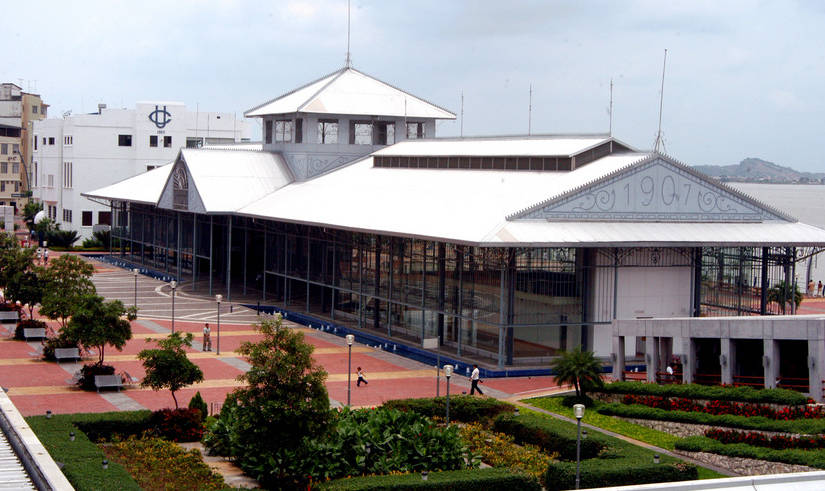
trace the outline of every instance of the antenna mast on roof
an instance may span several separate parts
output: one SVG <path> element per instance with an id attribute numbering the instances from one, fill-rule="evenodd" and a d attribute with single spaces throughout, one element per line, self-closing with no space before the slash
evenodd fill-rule
<path id="1" fill-rule="evenodd" d="M 529 94 L 528 115 L 528 136 L 532 135 L 531 134 L 531 128 L 532 106 L 532 84 L 530 84 L 529 89 Z"/>
<path id="2" fill-rule="evenodd" d="M 612 76 L 610 80 L 609 93 L 609 106 L 608 110 L 609 118 L 609 136 L 613 137 L 612 136 L 613 111 L 613 81 Z"/>
<path id="3" fill-rule="evenodd" d="M 350 42 L 350 0 L 348 0 L 347 7 L 347 48 L 345 65 L 347 68 L 351 67 Z"/>
<path id="4" fill-rule="evenodd" d="M 654 145 L 654 152 L 658 153 L 662 144 L 662 132 L 661 128 L 662 118 L 663 101 L 664 89 L 664 81 L 666 65 L 667 49 L 665 49 L 664 52 L 663 69 L 660 96 L 659 118 L 658 123 L 658 129 L 656 139 Z"/>
<path id="5" fill-rule="evenodd" d="M 460 136 L 463 137 L 463 129 L 464 109 L 464 102 L 463 89 L 461 92 L 461 102 L 460 107 L 461 105 L 460 116 Z"/>

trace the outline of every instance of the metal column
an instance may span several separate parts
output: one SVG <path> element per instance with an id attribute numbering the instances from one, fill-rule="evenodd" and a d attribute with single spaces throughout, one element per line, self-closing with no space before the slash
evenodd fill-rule
<path id="1" fill-rule="evenodd" d="M 247 293 L 247 272 L 248 266 L 247 261 L 248 239 L 248 235 L 249 231 L 248 226 L 243 226 L 243 236 L 244 240 L 243 245 L 243 285 L 242 290 L 244 297 Z"/>
<path id="2" fill-rule="evenodd" d="M 227 302 L 231 301 L 231 262 L 232 240 L 232 223 L 233 219 L 232 215 L 229 215 L 227 225 L 227 245 L 226 243 L 227 251 L 226 280 L 226 300 Z"/>
<path id="3" fill-rule="evenodd" d="M 197 262 L 198 258 L 197 239 L 197 214 L 193 212 L 193 234 L 192 257 L 192 290 L 194 291 L 197 279 Z"/>
<path id="4" fill-rule="evenodd" d="M 209 258 L 209 278 L 208 282 L 209 288 L 209 295 L 211 296 L 213 293 L 213 257 L 214 235 L 214 217 L 210 215 L 210 231 Z"/>
<path id="5" fill-rule="evenodd" d="M 177 223 L 177 237 L 176 268 L 177 269 L 176 276 L 176 280 L 179 280 L 181 277 L 182 261 L 181 255 L 182 251 L 182 231 L 181 214 L 182 213 L 178 212 L 176 217 Z"/>
<path id="6" fill-rule="evenodd" d="M 261 296 L 262 300 L 266 301 L 266 289 L 267 271 L 268 265 L 267 261 L 268 241 L 268 231 L 265 225 L 264 231 L 263 252 L 263 262 L 262 285 L 262 291 Z"/>
<path id="7" fill-rule="evenodd" d="M 307 227 L 306 238 L 307 243 L 306 248 L 306 291 L 305 306 L 305 310 L 308 314 L 310 311 L 310 277 L 311 251 L 310 238 L 309 227 Z"/>
<path id="8" fill-rule="evenodd" d="M 768 302 L 767 303 L 768 283 L 768 273 L 769 253 L 770 249 L 767 247 L 762 247 L 762 257 L 760 287 L 760 315 L 766 315 Z"/>

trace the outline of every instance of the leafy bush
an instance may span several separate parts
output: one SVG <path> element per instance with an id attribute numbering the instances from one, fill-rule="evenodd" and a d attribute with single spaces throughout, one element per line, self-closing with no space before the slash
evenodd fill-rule
<path id="1" fill-rule="evenodd" d="M 675 444 L 677 449 L 690 452 L 706 452 L 733 457 L 740 457 L 807 466 L 825 469 L 825 453 L 817 451 L 794 449 L 777 450 L 750 445 L 743 443 L 727 444 L 702 436 L 692 436 L 682 439 Z"/>
<path id="2" fill-rule="evenodd" d="M 694 480 L 698 478 L 698 469 L 693 465 L 681 463 L 664 463 L 658 464 L 629 461 L 622 462 L 611 459 L 589 459 L 581 462 L 580 477 L 580 488 L 598 488 L 610 486 L 618 486 L 664 482 Z M 575 462 L 557 462 L 551 464 L 548 468 L 545 480 L 548 491 L 573 489 L 575 485 Z"/>
<path id="3" fill-rule="evenodd" d="M 450 397 L 450 420 L 461 422 L 476 422 L 494 418 L 502 413 L 514 413 L 515 406 L 492 398 L 482 398 L 466 395 Z M 426 398 L 391 400 L 384 403 L 382 407 L 414 412 L 427 417 L 444 417 L 446 410 L 446 397 Z"/>
<path id="4" fill-rule="evenodd" d="M 709 429 L 705 431 L 705 436 L 724 444 L 744 443 L 750 445 L 770 448 L 778 450 L 791 449 L 803 449 L 808 450 L 825 448 L 825 438 L 821 435 L 798 437 L 794 437 L 782 435 L 775 435 L 769 436 L 759 432 L 744 432 L 732 430 Z"/>
<path id="5" fill-rule="evenodd" d="M 518 444 L 526 443 L 535 445 L 547 452 L 557 452 L 562 460 L 576 460 L 577 430 L 575 425 L 562 421 L 540 416 L 529 414 L 516 416 L 501 416 L 494 421 L 493 430 L 513 436 Z M 588 438 L 581 441 L 581 459 L 595 458 L 605 446 L 599 435 L 592 435 Z"/>
<path id="6" fill-rule="evenodd" d="M 158 438 L 142 439 L 132 438 L 103 447 L 109 460 L 122 464 L 144 489 L 183 489 L 216 490 L 225 489 L 225 484 L 221 475 L 213 471 L 202 459 L 198 450 L 186 450 L 173 443 Z"/>
<path id="7" fill-rule="evenodd" d="M 651 395 L 665 397 L 679 397 L 693 399 L 737 401 L 755 403 L 769 403 L 785 405 L 799 405 L 808 403 L 808 397 L 798 392 L 785 389 L 757 389 L 752 387 L 706 386 L 695 384 L 676 384 L 660 385 L 651 383 L 639 382 L 617 381 L 603 386 L 594 392 L 613 394 L 624 394 Z"/>
<path id="8" fill-rule="evenodd" d="M 24 340 L 24 329 L 35 328 L 42 328 L 47 329 L 48 325 L 44 322 L 39 320 L 31 319 L 26 319 L 19 321 L 15 329 L 14 339 L 20 340 Z"/>
<path id="9" fill-rule="evenodd" d="M 188 405 L 189 409 L 197 409 L 201 414 L 201 420 L 205 422 L 208 415 L 208 407 L 206 403 L 203 399 L 199 391 L 198 390 L 194 396 L 191 399 Z"/>
<path id="10" fill-rule="evenodd" d="M 800 406 L 786 407 L 780 410 L 776 410 L 770 406 L 729 401 L 711 400 L 704 404 L 694 402 L 694 400 L 685 398 L 670 398 L 655 396 L 640 396 L 627 394 L 622 399 L 622 403 L 628 405 L 638 404 L 660 409 L 690 412 L 702 412 L 717 415 L 734 415 L 750 417 L 759 416 L 771 419 L 781 420 L 804 419 L 820 419 L 825 417 L 825 410 L 820 406 Z"/>
<path id="11" fill-rule="evenodd" d="M 141 411 L 133 411 L 98 413 L 88 413 L 65 415 L 70 421 L 92 441 L 109 441 L 128 438 L 132 436 L 138 436 L 150 429 L 149 419 L 152 413 L 146 409 Z"/>
<path id="12" fill-rule="evenodd" d="M 638 405 L 627 405 L 615 403 L 601 405 L 596 409 L 600 414 L 630 418 L 667 421 L 757 430 L 808 434 L 825 432 L 825 419 L 774 420 L 758 416 L 751 417 L 731 415 L 715 415 L 698 412 L 671 411 Z"/>
<path id="13" fill-rule="evenodd" d="M 61 332 L 58 336 L 48 338 L 42 342 L 42 356 L 45 361 L 56 361 L 55 352 L 56 348 L 80 348 L 78 342 L 72 339 L 65 333 Z"/>
<path id="14" fill-rule="evenodd" d="M 99 230 L 93 233 L 93 237 L 96 241 L 100 243 L 102 247 L 108 249 L 111 238 L 111 230 Z"/>
<path id="15" fill-rule="evenodd" d="M 494 467 L 499 468 L 503 467 L 515 472 L 531 475 L 543 483 L 547 468 L 551 460 L 551 456 L 545 454 L 539 449 L 532 445 L 519 446 L 514 443 L 512 436 L 501 433 L 495 433 L 484 430 L 481 425 L 474 423 L 463 425 L 460 431 L 462 440 L 467 444 L 471 452 L 479 454 L 484 462 Z"/>
<path id="16" fill-rule="evenodd" d="M 115 372 L 115 367 L 110 365 L 105 365 L 101 363 L 95 363 L 93 364 L 84 364 L 80 371 L 80 376 L 77 382 L 77 385 L 84 390 L 96 390 L 95 381 L 95 375 L 113 375 Z"/>
<path id="17" fill-rule="evenodd" d="M 47 233 L 46 237 L 49 245 L 53 246 L 71 248 L 74 243 L 78 241 L 80 237 L 76 231 L 60 230 L 54 230 Z"/>
<path id="18" fill-rule="evenodd" d="M 96 238 L 94 237 L 90 237 L 85 239 L 82 243 L 82 247 L 85 248 L 99 248 L 103 247 L 103 243 Z"/>
<path id="19" fill-rule="evenodd" d="M 582 404 L 589 408 L 594 405 L 593 399 L 586 395 L 582 396 L 572 395 L 562 397 L 562 404 L 566 407 L 572 407 L 576 404 Z"/>
<path id="20" fill-rule="evenodd" d="M 481 489 L 488 491 L 539 491 L 541 487 L 536 479 L 527 475 L 515 473 L 502 469 L 489 468 L 485 469 L 435 472 L 428 473 L 428 480 L 424 481 L 419 473 L 395 475 L 359 477 L 343 479 L 322 483 L 319 489 L 326 490 L 357 491 L 427 490 L 475 491 Z"/>
<path id="21" fill-rule="evenodd" d="M 149 419 L 149 425 L 156 434 L 168 440 L 176 442 L 187 442 L 200 441 L 204 433 L 201 414 L 198 409 L 180 408 L 178 409 L 165 409 L 154 411 Z"/>

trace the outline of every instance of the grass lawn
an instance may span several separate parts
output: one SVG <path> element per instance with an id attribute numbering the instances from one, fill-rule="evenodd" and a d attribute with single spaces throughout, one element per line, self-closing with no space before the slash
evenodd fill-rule
<path id="1" fill-rule="evenodd" d="M 675 450 L 675 444 L 680 438 L 670 434 L 625 421 L 618 418 L 599 414 L 594 408 L 588 408 L 582 421 L 595 426 L 653 445 L 669 450 Z M 573 409 L 562 405 L 562 397 L 540 397 L 521 401 L 534 406 L 558 414 L 574 419 Z M 699 467 L 699 479 L 711 479 L 729 477 L 707 468 Z"/>

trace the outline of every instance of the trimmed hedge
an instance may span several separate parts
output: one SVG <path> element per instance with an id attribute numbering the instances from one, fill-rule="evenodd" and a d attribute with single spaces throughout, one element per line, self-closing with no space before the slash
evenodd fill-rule
<path id="1" fill-rule="evenodd" d="M 779 450 L 754 446 L 742 443 L 732 444 L 727 444 L 702 436 L 691 436 L 676 442 L 676 449 L 691 452 L 706 452 L 733 457 L 740 457 L 807 466 L 825 469 L 825 450 L 809 450 L 791 449 Z"/>
<path id="2" fill-rule="evenodd" d="M 693 384 L 670 384 L 664 385 L 642 382 L 618 381 L 590 391 L 596 393 L 619 394 L 652 395 L 666 397 L 677 397 L 693 399 L 721 400 L 757 403 L 769 403 L 785 405 L 797 405 L 806 404 L 808 400 L 807 396 L 793 390 L 781 389 L 757 389 L 752 387 L 708 386 Z"/>
<path id="3" fill-rule="evenodd" d="M 92 441 L 110 441 L 116 438 L 125 439 L 131 436 L 139 436 L 151 427 L 150 420 L 152 413 L 146 409 L 139 411 L 110 412 L 102 413 L 84 413 L 61 416 L 68 418 Z"/>
<path id="4" fill-rule="evenodd" d="M 486 419 L 493 419 L 501 414 L 514 412 L 516 406 L 491 398 L 483 398 L 466 395 L 450 397 L 450 417 L 451 421 L 468 422 L 474 422 Z M 391 400 L 384 403 L 382 407 L 414 412 L 427 417 L 444 417 L 446 409 L 446 398 L 441 396 L 436 398 L 426 398 Z"/>
<path id="5" fill-rule="evenodd" d="M 50 420 L 43 416 L 26 417 L 28 423 L 54 460 L 64 464 L 62 471 L 72 485 L 78 490 L 89 489 L 105 491 L 135 490 L 139 491 L 140 487 L 122 466 L 111 461 L 108 469 L 103 470 L 101 464 L 105 457 L 101 449 L 89 438 L 72 424 L 74 419 L 91 415 L 81 414 L 79 415 L 54 415 Z M 70 431 L 75 431 L 75 441 L 70 441 L 69 436 Z M 120 413 L 106 413 L 111 415 Z"/>
<path id="6" fill-rule="evenodd" d="M 668 421 L 726 427 L 770 431 L 805 434 L 825 433 L 825 419 L 785 420 L 774 420 L 759 416 L 715 415 L 704 413 L 666 410 L 639 405 L 627 405 L 616 403 L 600 405 L 597 410 L 600 414 L 630 418 Z"/>
<path id="7" fill-rule="evenodd" d="M 580 488 L 590 488 L 692 480 L 698 479 L 698 471 L 695 466 L 681 463 L 641 464 L 637 462 L 623 462 L 610 459 L 590 459 L 581 463 L 580 478 Z M 575 488 L 575 480 L 576 466 L 575 462 L 561 462 L 549 465 L 545 481 L 547 491 L 566 490 Z"/>
<path id="8" fill-rule="evenodd" d="M 320 489 L 327 490 L 366 490 L 375 491 L 384 490 L 388 491 L 400 489 L 407 490 L 431 490 L 474 491 L 481 489 L 488 491 L 540 491 L 541 487 L 536 479 L 530 476 L 513 473 L 503 469 L 488 468 L 470 470 L 435 472 L 429 473 L 427 482 L 423 480 L 420 473 L 413 474 L 372 476 L 340 479 L 320 484 Z"/>
<path id="9" fill-rule="evenodd" d="M 531 414 L 517 416 L 503 415 L 495 419 L 492 430 L 513 436 L 516 443 L 521 444 L 527 443 L 535 445 L 547 453 L 558 452 L 561 459 L 576 461 L 577 430 L 575 425 L 563 421 Z M 581 459 L 595 458 L 606 445 L 599 434 L 592 434 L 586 439 L 581 440 Z"/>

